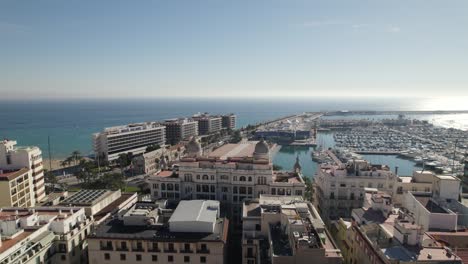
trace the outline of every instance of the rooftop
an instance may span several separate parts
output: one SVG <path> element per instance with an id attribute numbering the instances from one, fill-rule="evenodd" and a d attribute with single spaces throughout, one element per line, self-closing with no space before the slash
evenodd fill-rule
<path id="1" fill-rule="evenodd" d="M 450 213 L 447 210 L 440 206 L 435 202 L 431 199 L 433 198 L 423 195 L 418 195 L 413 193 L 413 195 L 418 202 L 422 204 L 428 211 L 432 213 L 446 214 Z"/>
<path id="2" fill-rule="evenodd" d="M 12 170 L 8 171 L 2 170 L 0 174 L 0 181 L 10 181 L 14 179 L 23 175 L 29 171 L 27 168 L 21 168 L 23 169 L 16 170 Z"/>
<path id="3" fill-rule="evenodd" d="M 218 217 L 219 207 L 219 201 L 199 200 L 191 200 L 189 201 L 181 201 L 170 218 L 168 223 L 175 222 L 190 222 L 194 221 L 199 222 L 207 222 L 214 223 Z"/>
<path id="4" fill-rule="evenodd" d="M 95 189 L 97 190 L 89 189 L 83 189 L 68 197 L 63 201 L 60 203 L 65 205 L 69 204 L 78 205 L 91 205 L 95 204 L 103 199 L 112 193 L 112 191 L 103 189 Z"/>
<path id="5" fill-rule="evenodd" d="M 226 144 L 215 150 L 208 155 L 210 157 L 218 158 L 222 160 L 225 160 L 229 158 L 234 158 L 253 157 L 254 149 L 255 151 L 255 146 L 258 141 L 248 141 L 243 143 L 235 144 Z"/>

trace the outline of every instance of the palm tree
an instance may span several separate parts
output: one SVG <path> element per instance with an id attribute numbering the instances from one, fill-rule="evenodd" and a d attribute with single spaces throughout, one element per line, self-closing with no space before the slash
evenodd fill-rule
<path id="1" fill-rule="evenodd" d="M 72 152 L 71 157 L 74 162 L 75 166 L 77 165 L 77 161 L 82 158 L 81 153 L 77 150 L 76 150 Z"/>

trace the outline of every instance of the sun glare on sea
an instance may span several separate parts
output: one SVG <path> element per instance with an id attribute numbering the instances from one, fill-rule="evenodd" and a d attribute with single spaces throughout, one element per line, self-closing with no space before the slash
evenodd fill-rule
<path id="1" fill-rule="evenodd" d="M 438 110 L 468 110 L 468 96 L 462 96 L 460 97 L 442 97 L 432 98 L 416 99 L 415 106 L 414 108 L 418 110 L 429 110 L 433 111 Z"/>

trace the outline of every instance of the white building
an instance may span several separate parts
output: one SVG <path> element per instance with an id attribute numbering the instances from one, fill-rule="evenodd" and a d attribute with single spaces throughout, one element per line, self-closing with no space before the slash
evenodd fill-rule
<path id="1" fill-rule="evenodd" d="M 0 232 L 1 236 L 0 249 L 0 263 L 16 264 L 53 263 L 63 263 L 78 264 L 87 262 L 86 254 L 87 244 L 85 237 L 91 233 L 91 228 L 92 222 L 90 218 L 86 217 L 84 209 L 73 207 L 62 207 L 52 208 L 48 207 L 16 208 L 0 208 Z"/>
<path id="2" fill-rule="evenodd" d="M 259 199 L 244 201 L 243 210 L 242 264 L 277 263 L 282 263 L 286 264 L 291 263 L 342 263 L 342 258 L 341 253 L 335 244 L 318 213 L 312 204 L 303 200 L 301 196 L 285 196 L 261 195 Z"/>
<path id="3" fill-rule="evenodd" d="M 293 172 L 282 172 L 274 171 L 270 158 L 269 146 L 263 140 L 258 142 L 248 142 L 236 144 L 227 144 L 211 152 L 209 156 L 203 156 L 200 144 L 194 138 L 186 145 L 186 155 L 179 160 L 178 171 L 162 171 L 156 175 L 149 178 L 151 193 L 155 199 L 183 200 L 200 199 L 218 200 L 223 205 L 227 205 L 232 209 L 227 211 L 234 216 L 231 220 L 240 220 L 242 203 L 244 199 L 258 198 L 262 194 L 267 194 L 291 196 L 295 195 L 302 196 L 306 188 L 300 170 Z"/>
<path id="4" fill-rule="evenodd" d="M 17 170 L 27 168 L 31 177 L 30 182 L 31 193 L 34 197 L 31 197 L 32 205 L 42 200 L 45 196 L 44 177 L 42 159 L 42 153 L 40 149 L 34 146 L 29 147 L 17 146 L 17 141 L 7 140 L 0 141 L 0 170 Z"/>
<path id="5" fill-rule="evenodd" d="M 226 262 L 227 239 L 228 231 L 228 220 L 219 216 L 219 201 L 192 200 L 194 201 L 181 201 L 174 211 L 149 202 L 138 202 L 125 213 L 98 226 L 88 239 L 89 247 L 89 264 L 100 263 L 204 263 L 221 264 Z"/>
<path id="6" fill-rule="evenodd" d="M 332 158 L 333 163 L 320 165 L 314 180 L 316 186 L 315 199 L 316 205 L 325 221 L 339 219 L 340 217 L 349 218 L 351 214 L 351 209 L 363 207 L 365 188 L 376 189 L 392 195 L 394 190 L 394 186 L 397 176 L 385 165 L 373 165 L 364 160 L 351 160 L 346 163 L 342 163 L 330 150 L 327 154 Z"/>
<path id="7" fill-rule="evenodd" d="M 109 161 L 117 160 L 120 154 L 132 152 L 135 155 L 140 154 L 145 152 L 147 147 L 151 145 L 155 145 L 164 146 L 166 141 L 165 130 L 165 126 L 155 122 L 150 122 L 146 123 L 142 123 L 132 124 L 107 128 L 102 132 L 93 134 L 93 147 L 96 156 L 102 157 Z"/>

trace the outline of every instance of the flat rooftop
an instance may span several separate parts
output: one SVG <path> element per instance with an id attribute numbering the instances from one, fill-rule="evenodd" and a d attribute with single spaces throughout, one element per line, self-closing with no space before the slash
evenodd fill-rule
<path id="1" fill-rule="evenodd" d="M 208 155 L 209 157 L 218 158 L 222 160 L 225 160 L 229 158 L 235 158 L 252 157 L 255 150 L 255 144 L 259 141 L 246 141 L 248 142 L 244 142 L 237 144 L 226 144 L 215 150 Z"/>
<path id="2" fill-rule="evenodd" d="M 185 200 L 179 202 L 179 204 L 170 218 L 168 223 L 175 222 L 216 222 L 220 205 L 219 201 L 197 200 L 183 201 Z"/>
<path id="3" fill-rule="evenodd" d="M 214 231 L 213 233 L 178 232 L 170 232 L 169 228 L 161 225 L 157 226 L 128 226 L 124 225 L 123 221 L 117 219 L 111 220 L 100 225 L 96 228 L 94 234 L 90 235 L 89 238 L 127 239 L 157 240 L 158 241 L 203 241 L 227 241 L 228 225 L 228 220 L 220 218 L 216 220 Z"/>
<path id="4" fill-rule="evenodd" d="M 433 201 L 432 201 L 431 197 L 424 196 L 420 195 L 417 195 L 413 194 L 413 195 L 419 203 L 421 203 L 428 211 L 432 213 L 446 214 L 450 213 L 445 209 L 443 208 Z"/>
<path id="5" fill-rule="evenodd" d="M 22 168 L 22 169 L 6 171 L 4 169 L 0 175 L 0 181 L 10 181 L 14 179 L 23 175 L 29 171 L 27 168 Z"/>
<path id="6" fill-rule="evenodd" d="M 98 189 L 94 190 L 90 189 L 83 189 L 70 196 L 61 202 L 62 205 L 66 205 L 70 204 L 75 205 L 93 205 L 100 201 L 112 193 L 113 191 L 102 189 Z"/>

